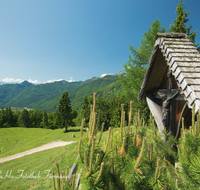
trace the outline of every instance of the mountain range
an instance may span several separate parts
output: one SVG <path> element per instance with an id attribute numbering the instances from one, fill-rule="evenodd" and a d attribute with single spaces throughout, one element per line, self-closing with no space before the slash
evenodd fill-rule
<path id="1" fill-rule="evenodd" d="M 25 107 L 35 109 L 39 109 L 43 110 L 44 109 L 48 112 L 55 111 L 57 107 L 58 103 L 63 91 L 68 90 L 69 96 L 71 102 L 72 108 L 79 110 L 83 104 L 83 99 L 85 95 L 90 96 L 95 92 L 100 93 L 98 92 L 102 91 L 104 98 L 110 98 L 121 89 L 121 85 L 118 76 L 120 74 L 124 73 L 120 72 L 115 75 L 107 75 L 101 78 L 94 77 L 85 81 L 74 82 L 60 81 L 51 83 L 39 84 L 35 85 L 26 81 L 19 84 L 4 84 L 0 85 L 0 107 L 12 107 L 23 108 Z"/>

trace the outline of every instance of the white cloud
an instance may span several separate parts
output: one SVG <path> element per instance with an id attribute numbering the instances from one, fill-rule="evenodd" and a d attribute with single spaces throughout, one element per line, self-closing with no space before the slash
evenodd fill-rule
<path id="1" fill-rule="evenodd" d="M 107 74 L 102 74 L 101 77 L 105 77 Z"/>
<path id="2" fill-rule="evenodd" d="M 72 77 L 69 78 L 71 79 L 66 81 L 69 82 L 75 82 L 75 79 L 74 81 Z"/>
<path id="3" fill-rule="evenodd" d="M 0 82 L 7 83 L 21 83 L 26 80 L 21 79 L 7 78 L 0 80 Z M 62 79 L 57 79 L 49 80 L 46 82 L 40 82 L 37 80 L 28 79 L 27 81 L 33 84 L 49 83 L 57 82 L 62 81 L 64 80 Z M 70 79 L 69 78 L 68 82 L 75 82 L 71 76 Z"/>
<path id="4" fill-rule="evenodd" d="M 108 73 L 108 74 L 105 73 L 101 75 L 102 78 L 106 76 L 107 75 L 114 75 L 112 73 Z"/>
<path id="5" fill-rule="evenodd" d="M 20 79 L 8 78 L 7 78 L 0 80 L 4 83 L 21 83 L 26 80 Z M 36 80 L 28 79 L 30 80 L 27 80 L 29 82 L 35 84 L 39 84 L 40 82 Z"/>
<path id="6" fill-rule="evenodd" d="M 19 79 L 10 78 L 7 78 L 0 80 L 5 83 L 20 83 L 24 81 L 25 80 Z"/>
<path id="7" fill-rule="evenodd" d="M 64 79 L 56 79 L 52 80 L 49 80 L 45 83 L 50 83 L 62 81 Z"/>
<path id="8" fill-rule="evenodd" d="M 34 80 L 31 79 L 27 80 L 27 81 L 34 84 L 37 84 L 42 83 L 37 80 Z"/>

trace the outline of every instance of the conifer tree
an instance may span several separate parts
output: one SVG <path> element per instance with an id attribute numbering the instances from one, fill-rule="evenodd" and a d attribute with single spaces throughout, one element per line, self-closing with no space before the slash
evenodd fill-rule
<path id="1" fill-rule="evenodd" d="M 43 112 L 43 118 L 42 122 L 43 128 L 47 128 L 48 126 L 48 116 L 45 110 Z"/>
<path id="2" fill-rule="evenodd" d="M 173 32 L 186 33 L 191 41 L 194 43 L 195 43 L 195 39 L 197 35 L 197 30 L 195 30 L 195 31 L 191 33 L 190 31 L 192 27 L 192 25 L 190 25 L 187 27 L 186 25 L 189 20 L 187 17 L 190 12 L 190 11 L 187 12 L 185 11 L 184 2 L 181 1 L 183 0 L 180 0 L 180 2 L 181 3 L 177 4 L 176 11 L 175 11 L 177 15 L 177 17 L 174 21 L 173 19 L 173 24 L 170 25 L 170 32 Z M 199 44 L 200 43 L 194 45 L 196 45 L 196 48 Z"/>
<path id="3" fill-rule="evenodd" d="M 131 99 L 137 100 L 138 92 L 139 92 L 146 68 L 149 62 L 154 46 L 155 42 L 155 38 L 158 32 L 162 32 L 162 33 L 166 31 L 166 27 L 161 27 L 161 22 L 157 19 L 153 22 L 152 22 L 151 26 L 145 33 L 144 31 L 144 36 L 141 40 L 139 48 L 137 50 L 134 46 L 130 45 L 129 49 L 130 49 L 132 55 L 129 55 L 129 59 L 128 59 L 127 63 L 124 64 L 124 69 L 126 73 L 127 74 L 123 77 L 121 74 L 121 81 L 126 92 L 129 101 Z"/>
<path id="4" fill-rule="evenodd" d="M 88 123 L 89 122 L 90 112 L 90 105 L 87 95 L 85 95 L 84 98 L 84 105 L 82 107 L 82 111 L 81 109 L 82 115 L 82 117 L 85 118 L 85 122 Z"/>
<path id="5" fill-rule="evenodd" d="M 27 128 L 30 127 L 30 123 L 29 112 L 25 109 L 24 108 L 20 115 L 19 120 L 19 121 L 22 126 Z"/>
<path id="6" fill-rule="evenodd" d="M 67 130 L 68 126 L 72 124 L 73 117 L 71 105 L 70 100 L 68 96 L 68 92 L 66 91 L 64 91 L 60 99 L 58 107 L 58 112 L 60 120 L 61 127 L 64 128 L 65 126 L 65 132 L 67 132 Z"/>
<path id="7" fill-rule="evenodd" d="M 5 118 L 6 120 L 5 116 L 5 112 L 3 106 L 0 113 L 0 128 L 1 128 L 5 127 L 3 125 L 5 122 Z"/>
<path id="8" fill-rule="evenodd" d="M 5 114 L 5 116 L 6 122 L 4 123 L 5 127 L 12 127 L 14 123 L 13 122 L 13 113 L 10 107 L 6 107 Z"/>
<path id="9" fill-rule="evenodd" d="M 36 109 L 37 110 L 30 110 L 30 117 L 31 127 L 36 128 L 40 128 L 41 126 L 42 119 L 42 115 L 41 111 Z"/>
<path id="10" fill-rule="evenodd" d="M 146 102 L 142 101 L 140 102 L 139 103 L 137 99 L 140 88 L 141 87 L 145 72 L 151 56 L 154 46 L 155 42 L 155 38 L 158 32 L 162 33 L 166 32 L 166 28 L 161 26 L 161 22 L 157 19 L 153 22 L 152 21 L 151 27 L 145 32 L 144 33 L 144 37 L 141 39 L 139 48 L 137 50 L 134 46 L 130 45 L 129 50 L 130 48 L 131 54 L 128 60 L 124 65 L 124 70 L 126 73 L 123 77 L 121 74 L 120 78 L 121 84 L 122 82 L 123 89 L 126 95 L 126 100 L 127 102 L 131 100 L 133 100 L 134 108 L 136 112 L 138 108 L 141 110 L 141 114 L 144 115 L 149 115 L 149 109 L 144 109 L 142 108 L 147 107 Z"/>

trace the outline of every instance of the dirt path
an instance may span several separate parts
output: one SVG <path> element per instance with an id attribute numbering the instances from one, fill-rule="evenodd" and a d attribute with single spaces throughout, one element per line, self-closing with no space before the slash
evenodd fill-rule
<path id="1" fill-rule="evenodd" d="M 72 143 L 77 142 L 75 141 L 70 141 L 66 142 L 62 141 L 56 141 L 58 142 L 54 142 L 43 145 L 29 150 L 19 153 L 9 156 L 2 158 L 0 158 L 0 163 L 1 163 L 15 159 L 28 155 L 38 152 L 45 150 L 59 147 L 71 144 Z"/>

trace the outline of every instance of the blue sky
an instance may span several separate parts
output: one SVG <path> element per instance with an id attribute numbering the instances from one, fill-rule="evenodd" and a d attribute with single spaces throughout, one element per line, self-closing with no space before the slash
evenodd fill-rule
<path id="1" fill-rule="evenodd" d="M 0 64 L 1 68 L 0 73 L 0 81 L 9 82 L 19 82 L 26 80 L 43 83 L 49 81 L 59 80 L 74 81 L 83 81 L 94 76 L 100 77 L 104 74 L 115 74 L 123 70 L 123 65 L 128 59 L 130 53 L 129 46 L 132 45 L 138 48 L 144 32 L 150 27 L 152 22 L 159 18 L 163 26 L 169 27 L 172 22 L 176 17 L 175 10 L 179 0 L 81 0 L 0 0 Z M 192 31 L 200 28 L 200 13 L 199 9 L 200 5 L 200 0 L 185 0 L 185 10 L 190 12 L 188 18 L 190 19 L 189 24 L 192 24 Z M 196 42 L 200 42 L 200 29 L 197 34 Z"/>

